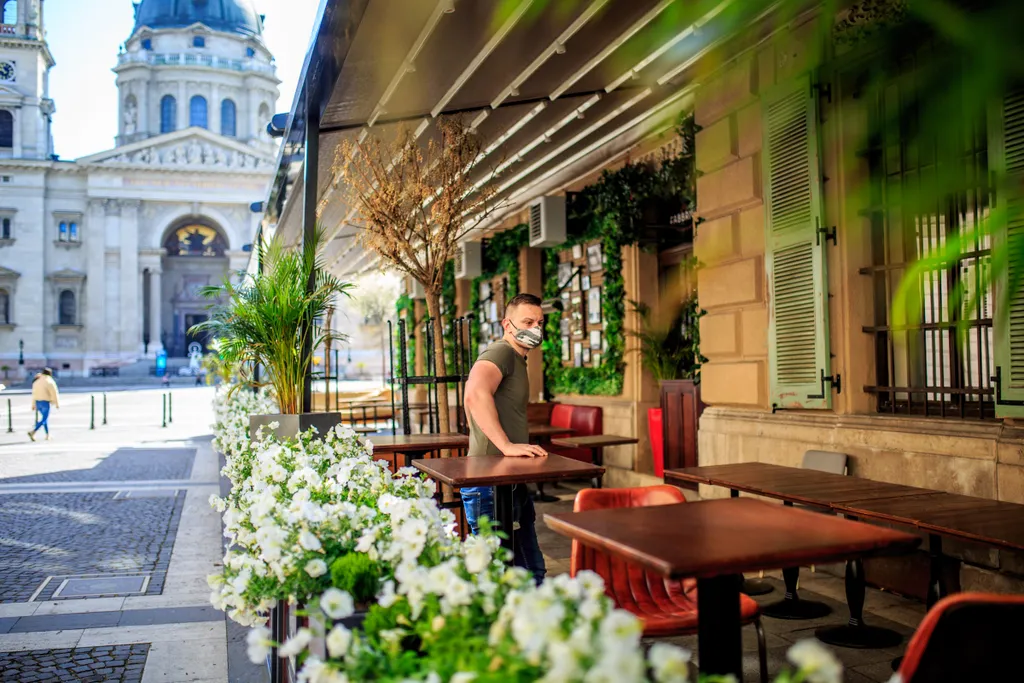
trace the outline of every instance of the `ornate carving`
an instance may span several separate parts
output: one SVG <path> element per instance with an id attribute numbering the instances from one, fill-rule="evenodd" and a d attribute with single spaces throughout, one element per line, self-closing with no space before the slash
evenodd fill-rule
<path id="1" fill-rule="evenodd" d="M 120 204 L 118 200 L 114 199 L 106 199 L 104 202 L 104 206 L 105 212 L 107 216 L 120 216 Z"/>
<path id="2" fill-rule="evenodd" d="M 899 24 L 906 20 L 908 0 L 861 0 L 839 15 L 833 29 L 833 37 L 837 45 L 847 46 L 853 45 L 878 32 Z"/>
<path id="3" fill-rule="evenodd" d="M 129 96 L 126 101 L 124 112 L 124 135 L 133 135 L 137 129 L 137 123 L 138 109 L 134 96 Z"/>

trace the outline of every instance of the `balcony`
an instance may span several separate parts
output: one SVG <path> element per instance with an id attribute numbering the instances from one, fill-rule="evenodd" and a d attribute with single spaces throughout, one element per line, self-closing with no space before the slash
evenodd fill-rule
<path id="1" fill-rule="evenodd" d="M 254 59 L 232 59 L 205 54 L 189 52 L 185 53 L 159 53 L 145 51 L 136 53 L 123 53 L 118 56 L 118 66 L 133 64 L 147 64 L 155 66 L 178 66 L 203 67 L 232 70 L 238 72 L 254 72 L 275 75 L 276 71 L 276 65 L 262 63 Z"/>
<path id="2" fill-rule="evenodd" d="M 0 24 L 0 35 L 17 35 L 17 25 Z"/>

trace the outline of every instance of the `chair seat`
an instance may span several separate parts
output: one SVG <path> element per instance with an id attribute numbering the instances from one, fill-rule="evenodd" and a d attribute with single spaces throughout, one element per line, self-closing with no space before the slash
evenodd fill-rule
<path id="1" fill-rule="evenodd" d="M 692 579 L 681 581 L 664 581 L 661 586 L 651 584 L 649 594 L 638 599 L 629 600 L 620 594 L 616 596 L 618 605 L 641 619 L 644 625 L 643 637 L 652 637 L 697 634 L 699 618 L 696 581 Z M 740 619 L 744 625 L 754 622 L 758 616 L 759 608 L 757 602 L 745 595 L 740 594 Z"/>

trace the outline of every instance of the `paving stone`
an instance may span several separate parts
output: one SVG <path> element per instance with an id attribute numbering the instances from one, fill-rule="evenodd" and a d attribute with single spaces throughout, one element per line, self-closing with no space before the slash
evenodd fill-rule
<path id="1" fill-rule="evenodd" d="M 0 652 L 0 680 L 24 683 L 142 683 L 142 666 L 130 667 L 122 665 L 118 666 L 111 661 L 99 662 L 100 656 L 111 651 L 111 647 Z M 133 660 L 144 662 L 150 648 L 150 644 L 138 644 L 125 647 L 126 654 Z"/>
<path id="2" fill-rule="evenodd" d="M 0 478 L 0 483 L 38 483 L 116 481 L 182 480 L 190 476 L 196 452 L 196 448 L 163 448 L 155 449 L 124 447 L 116 450 L 89 469 L 72 469 L 18 477 Z M 128 499 L 147 495 L 140 491 L 131 495 Z M 113 496 L 113 492 L 103 494 L 109 501 Z"/>

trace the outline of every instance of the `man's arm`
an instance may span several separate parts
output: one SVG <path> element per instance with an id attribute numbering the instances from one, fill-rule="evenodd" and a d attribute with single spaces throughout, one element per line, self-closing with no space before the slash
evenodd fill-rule
<path id="1" fill-rule="evenodd" d="M 500 368 L 490 361 L 483 360 L 474 363 L 465 387 L 465 407 L 472 419 L 494 445 L 506 456 L 515 456 L 534 457 L 547 455 L 544 449 L 538 446 L 529 444 L 512 444 L 501 426 L 494 400 L 494 394 L 503 378 Z"/>

